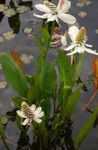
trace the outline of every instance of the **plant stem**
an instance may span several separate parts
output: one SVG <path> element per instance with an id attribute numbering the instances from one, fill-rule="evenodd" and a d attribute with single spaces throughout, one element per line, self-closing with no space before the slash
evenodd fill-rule
<path id="1" fill-rule="evenodd" d="M 10 149 L 7 144 L 4 137 L 0 131 L 0 135 L 5 146 L 7 150 L 11 150 Z"/>

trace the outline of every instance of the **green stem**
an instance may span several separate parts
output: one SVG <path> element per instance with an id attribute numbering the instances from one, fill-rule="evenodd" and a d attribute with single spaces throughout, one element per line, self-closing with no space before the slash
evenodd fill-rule
<path id="1" fill-rule="evenodd" d="M 4 137 L 1 132 L 0 130 L 0 135 L 5 146 L 7 150 L 11 150 L 10 149 L 7 144 Z"/>

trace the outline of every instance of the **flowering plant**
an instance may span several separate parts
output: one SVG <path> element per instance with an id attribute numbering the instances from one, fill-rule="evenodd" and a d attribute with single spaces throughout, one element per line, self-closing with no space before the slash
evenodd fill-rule
<path id="1" fill-rule="evenodd" d="M 35 8 L 44 13 L 43 15 L 39 15 L 34 12 L 34 16 L 40 18 L 47 19 L 47 21 L 41 29 L 40 32 L 40 36 L 36 35 L 35 34 L 35 38 L 39 47 L 39 55 L 36 59 L 36 71 L 34 75 L 29 75 L 24 72 L 22 64 L 18 56 L 17 62 L 15 58 L 12 54 L 6 53 L 2 53 L 0 56 L 0 61 L 2 65 L 5 77 L 7 81 L 18 94 L 18 96 L 13 98 L 13 103 L 17 110 L 15 111 L 16 115 L 16 122 L 18 126 L 22 133 L 27 134 L 29 127 L 33 127 L 33 137 L 34 141 L 33 142 L 37 143 L 37 149 L 51 149 L 57 145 L 64 145 L 64 140 L 67 147 L 66 142 L 67 138 L 72 139 L 71 135 L 67 134 L 72 123 L 70 118 L 76 109 L 76 106 L 79 100 L 81 95 L 81 91 L 83 90 L 83 83 L 79 81 L 82 70 L 85 55 L 85 51 L 93 54 L 98 55 L 97 51 L 94 51 L 86 47 L 92 47 L 92 45 L 86 44 L 87 39 L 85 26 L 80 28 L 79 30 L 77 26 L 73 25 L 76 21 L 75 17 L 67 13 L 72 3 L 68 0 L 59 0 L 58 5 L 51 3 L 47 0 L 45 0 L 43 4 L 36 4 Z M 85 137 L 91 128 L 98 114 L 98 107 L 96 107 L 95 111 L 90 117 L 87 122 L 82 129 L 75 139 L 77 144 L 74 146 L 73 142 L 69 143 L 73 150 L 77 147 L 79 147 Z M 58 41 L 60 45 L 56 57 L 56 61 L 51 61 L 46 58 L 50 50 L 52 45 L 58 45 Z M 58 19 L 60 19 L 65 23 L 72 25 L 68 28 L 68 32 L 62 34 L 61 29 L 62 29 Z M 49 21 L 53 22 L 51 28 L 50 26 Z M 56 22 L 60 26 L 56 28 Z M 73 89 L 75 85 L 77 85 L 74 91 Z M 66 52 L 71 51 L 70 54 Z"/>

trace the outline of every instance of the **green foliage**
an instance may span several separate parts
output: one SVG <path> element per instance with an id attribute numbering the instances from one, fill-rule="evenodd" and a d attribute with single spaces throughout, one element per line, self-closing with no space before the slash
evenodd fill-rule
<path id="1" fill-rule="evenodd" d="M 58 132 L 59 130 L 57 126 L 58 126 L 59 122 L 59 117 L 60 116 L 56 115 L 53 121 L 52 129 L 50 137 L 50 141 L 52 142 L 53 140 L 57 138 Z"/>
<path id="2" fill-rule="evenodd" d="M 24 75 L 20 69 L 11 57 L 10 54 L 6 53 L 2 53 L 0 56 L 0 62 L 1 62 L 4 74 L 7 81 L 12 87 L 15 91 L 17 91 L 20 96 L 26 97 L 27 95 L 28 89 L 26 80 Z"/>
<path id="3" fill-rule="evenodd" d="M 19 97 L 13 97 L 12 101 L 15 106 L 15 107 L 20 109 L 21 107 L 21 103 L 25 100 L 23 98 Z"/>
<path id="4" fill-rule="evenodd" d="M 6 124 L 8 120 L 6 116 L 0 116 L 0 137 L 2 140 L 7 150 L 10 150 L 7 144 L 7 141 L 6 143 L 7 138 L 4 131 L 3 124 Z"/>
<path id="5" fill-rule="evenodd" d="M 69 97 L 67 103 L 65 107 L 64 113 L 65 117 L 70 117 L 75 110 L 77 102 L 79 101 L 81 93 L 82 85 L 81 83 L 79 87 L 74 93 L 72 93 Z"/>
<path id="6" fill-rule="evenodd" d="M 93 125 L 95 121 L 97 116 L 98 116 L 98 105 L 95 110 L 91 116 L 90 116 L 88 120 L 80 131 L 78 135 L 76 137 L 76 141 L 78 145 L 79 147 L 80 145 L 83 141 L 89 132 Z"/>
<path id="7" fill-rule="evenodd" d="M 36 73 L 34 84 L 33 83 L 32 87 L 30 87 L 28 95 L 28 99 L 30 102 L 31 103 L 35 101 L 41 101 L 42 99 L 46 99 L 52 97 L 54 94 L 56 87 L 56 81 L 57 77 L 56 76 L 56 72 L 52 63 L 49 62 L 44 60 L 43 58 L 39 58 L 37 64 L 37 75 Z"/>
<path id="8" fill-rule="evenodd" d="M 75 83 L 76 79 L 77 81 L 80 76 L 82 69 L 84 61 L 84 55 L 85 57 L 84 53 L 79 55 L 79 60 L 75 66 L 73 74 L 73 80 Z"/>
<path id="9" fill-rule="evenodd" d="M 65 86 L 68 87 L 66 86 L 70 87 L 72 83 L 72 68 L 68 58 L 62 50 L 61 52 L 59 52 L 58 56 L 57 61 L 59 68 L 60 75 L 61 79 L 61 81 L 63 81 Z"/>
<path id="10" fill-rule="evenodd" d="M 35 34 L 35 38 L 39 46 L 40 50 L 40 55 L 45 58 L 46 55 L 49 47 L 50 41 L 50 37 L 49 33 L 45 28 L 41 28 L 40 33 L 41 33 L 41 37 L 40 37 L 36 35 Z"/>
<path id="11" fill-rule="evenodd" d="M 45 114 L 45 119 L 47 122 L 49 117 L 50 111 L 50 99 L 43 99 L 40 104 Z"/>

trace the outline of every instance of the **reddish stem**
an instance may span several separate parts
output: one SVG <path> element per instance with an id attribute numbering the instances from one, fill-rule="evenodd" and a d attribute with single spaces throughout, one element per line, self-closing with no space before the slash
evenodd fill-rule
<path id="1" fill-rule="evenodd" d="M 95 90 L 94 94 L 92 96 L 89 100 L 88 103 L 87 103 L 82 111 L 83 112 L 87 109 L 89 105 L 92 101 L 96 95 L 98 91 L 98 89 L 96 90 Z"/>

